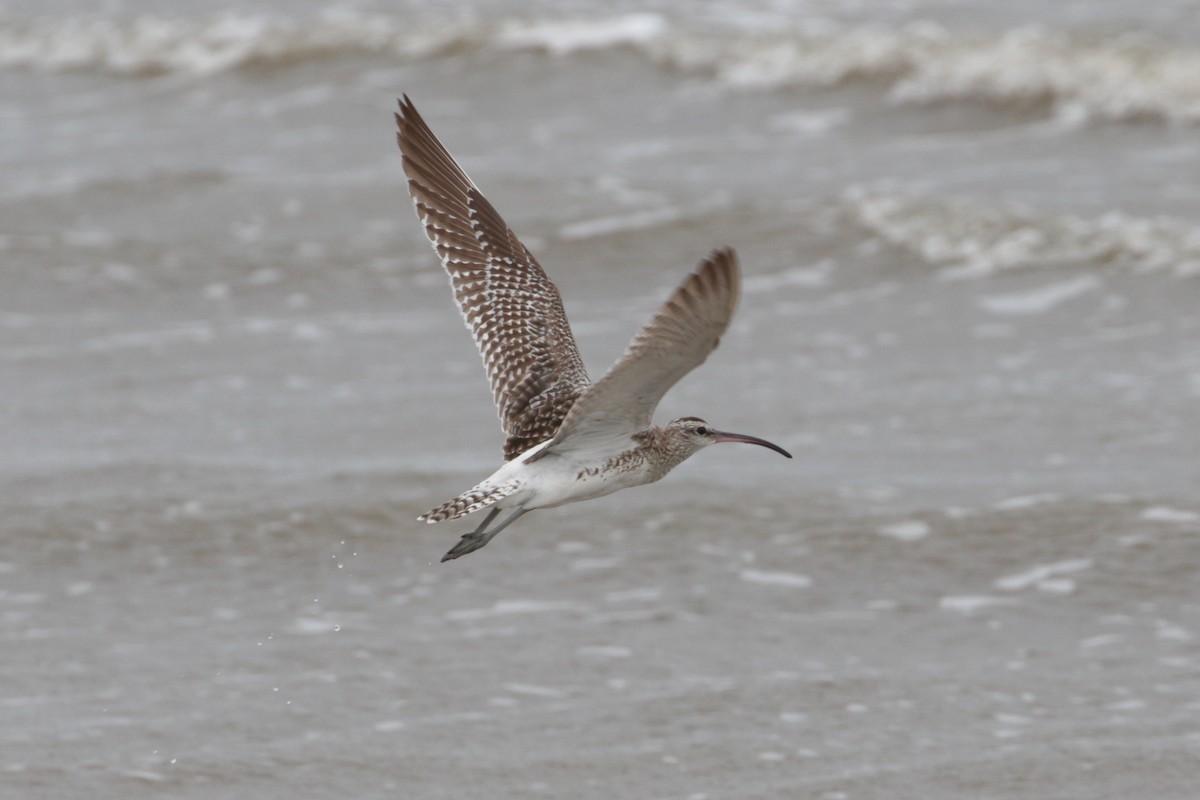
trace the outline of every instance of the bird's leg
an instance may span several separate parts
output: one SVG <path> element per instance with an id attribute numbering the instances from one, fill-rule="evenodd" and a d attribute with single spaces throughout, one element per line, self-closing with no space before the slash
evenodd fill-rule
<path id="1" fill-rule="evenodd" d="M 485 531 L 486 527 L 496 516 L 499 512 L 500 508 L 494 508 L 475 531 L 463 535 L 458 543 L 442 557 L 442 562 L 454 559 L 483 547 L 496 535 L 513 522 L 526 513 L 527 509 L 519 508 L 490 531 Z"/>

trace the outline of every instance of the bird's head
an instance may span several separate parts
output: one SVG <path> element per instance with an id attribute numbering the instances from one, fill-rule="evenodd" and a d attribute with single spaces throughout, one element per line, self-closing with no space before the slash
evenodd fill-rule
<path id="1" fill-rule="evenodd" d="M 725 442 L 739 442 L 759 445 L 773 450 L 788 458 L 793 456 L 782 448 L 770 442 L 754 436 L 718 431 L 702 419 L 695 417 L 683 417 L 670 421 L 664 429 L 671 443 L 687 457 L 701 449 L 710 445 Z"/>

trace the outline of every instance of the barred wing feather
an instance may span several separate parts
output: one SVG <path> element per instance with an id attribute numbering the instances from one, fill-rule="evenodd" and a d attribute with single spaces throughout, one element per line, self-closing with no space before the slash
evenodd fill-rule
<path id="1" fill-rule="evenodd" d="M 455 298 L 482 357 L 505 434 L 504 456 L 507 461 L 552 437 L 575 402 L 590 384 L 568 322 L 559 292 L 530 253 L 424 122 L 406 95 L 396 116 L 398 140 L 411 195 L 420 220 L 451 281 Z"/>

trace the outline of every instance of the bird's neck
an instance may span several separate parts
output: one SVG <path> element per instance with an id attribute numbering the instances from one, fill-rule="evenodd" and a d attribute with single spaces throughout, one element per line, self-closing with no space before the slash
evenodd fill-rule
<path id="1" fill-rule="evenodd" d="M 657 426 L 652 426 L 632 437 L 639 444 L 635 450 L 645 462 L 653 480 L 658 480 L 685 460 L 691 455 L 691 451 L 684 449 L 674 437 L 669 436 L 666 430 Z"/>

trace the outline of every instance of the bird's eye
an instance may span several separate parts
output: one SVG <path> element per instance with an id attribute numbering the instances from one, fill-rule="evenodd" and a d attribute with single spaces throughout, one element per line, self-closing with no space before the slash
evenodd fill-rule
<path id="1" fill-rule="evenodd" d="M 695 432 L 699 435 L 704 436 L 708 435 L 710 431 L 707 427 L 703 426 L 699 426 L 695 428 Z"/>

